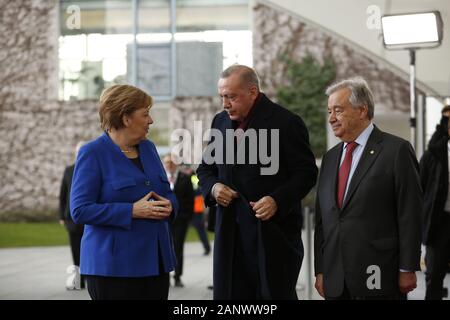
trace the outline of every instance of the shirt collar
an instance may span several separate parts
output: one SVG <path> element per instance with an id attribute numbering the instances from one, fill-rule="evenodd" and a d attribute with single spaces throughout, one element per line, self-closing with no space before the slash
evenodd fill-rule
<path id="1" fill-rule="evenodd" d="M 370 123 L 363 131 L 358 137 L 355 141 L 358 145 L 358 146 L 362 146 L 364 148 L 374 128 L 374 127 L 373 123 Z M 344 142 L 344 151 L 347 146 L 349 144 L 346 142 Z"/>

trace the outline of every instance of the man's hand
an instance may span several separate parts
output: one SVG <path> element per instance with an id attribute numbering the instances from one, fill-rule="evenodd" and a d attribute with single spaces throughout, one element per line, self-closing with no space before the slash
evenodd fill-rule
<path id="1" fill-rule="evenodd" d="M 415 272 L 399 272 L 399 290 L 403 293 L 407 293 L 413 290 L 417 287 L 417 280 Z"/>
<path id="2" fill-rule="evenodd" d="M 238 198 L 238 193 L 232 189 L 225 185 L 221 183 L 217 183 L 213 188 L 213 193 L 212 195 L 220 206 L 227 207 L 230 205 L 233 199 Z"/>
<path id="3" fill-rule="evenodd" d="M 255 211 L 256 215 L 255 216 L 259 219 L 265 221 L 271 218 L 276 212 L 278 208 L 276 203 L 274 199 L 273 198 L 269 196 L 265 196 L 255 203 L 256 202 L 250 202 L 251 207 Z"/>
<path id="4" fill-rule="evenodd" d="M 325 298 L 323 286 L 323 275 L 324 274 L 320 273 L 316 275 L 315 287 L 318 293 L 324 298 Z"/>

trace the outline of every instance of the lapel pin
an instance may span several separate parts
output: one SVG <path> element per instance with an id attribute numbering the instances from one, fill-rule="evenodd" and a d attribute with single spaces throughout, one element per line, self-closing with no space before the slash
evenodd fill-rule
<path id="1" fill-rule="evenodd" d="M 370 154 L 374 154 L 374 150 L 372 150 L 371 149 Z"/>

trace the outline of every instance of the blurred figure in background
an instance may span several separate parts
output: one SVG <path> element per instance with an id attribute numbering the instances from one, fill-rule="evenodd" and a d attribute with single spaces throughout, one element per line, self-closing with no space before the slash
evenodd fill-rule
<path id="1" fill-rule="evenodd" d="M 195 195 L 194 206 L 194 214 L 192 218 L 192 223 L 197 232 L 200 239 L 202 243 L 204 250 L 204 255 L 209 255 L 211 248 L 206 230 L 205 221 L 205 214 L 204 216 L 205 209 L 204 200 L 200 189 L 198 185 L 199 180 L 196 174 L 191 176 L 191 180 L 194 190 Z"/>
<path id="2" fill-rule="evenodd" d="M 436 128 L 436 130 L 429 142 L 428 148 L 421 159 L 420 164 L 420 170 L 421 182 L 424 193 L 423 230 L 423 243 L 426 247 L 425 261 L 426 265 L 426 291 L 425 300 L 440 300 L 443 296 L 443 282 L 449 265 L 450 257 L 450 202 L 449 185 L 450 175 L 449 171 L 450 161 L 450 144 L 449 140 L 450 132 L 449 125 L 450 105 L 447 105 L 442 111 L 442 117 L 440 123 Z"/>
<path id="3" fill-rule="evenodd" d="M 445 134 L 446 132 L 447 124 L 444 118 L 445 117 L 449 118 L 450 116 L 450 98 L 446 98 L 445 105 L 441 111 L 441 119 L 440 123 L 436 125 L 436 128 L 431 138 L 430 137 L 429 145 L 434 144 L 436 139 L 438 140 L 442 138 L 442 134 L 444 133 Z"/>
<path id="4" fill-rule="evenodd" d="M 175 282 L 175 287 L 185 287 L 181 280 L 181 276 L 183 273 L 183 259 L 184 245 L 186 238 L 188 228 L 193 215 L 194 201 L 194 192 L 190 175 L 187 174 L 180 170 L 176 163 L 172 159 L 173 155 L 167 154 L 163 159 L 164 166 L 171 188 L 175 194 L 179 205 L 179 209 L 178 214 L 171 226 L 175 253 L 177 262 L 176 262 L 174 278 Z"/>
<path id="5" fill-rule="evenodd" d="M 65 227 L 68 233 L 72 256 L 74 265 L 79 267 L 80 263 L 80 247 L 84 229 L 84 225 L 74 223 L 71 217 L 69 204 L 70 202 L 70 194 L 73 174 L 75 164 L 66 167 L 64 171 L 63 177 L 60 189 L 59 200 L 59 210 L 60 218 L 59 223 Z M 75 160 L 79 150 L 84 143 L 84 141 L 80 141 L 76 146 L 75 151 Z M 84 277 L 80 277 L 80 287 L 81 289 L 85 288 Z M 67 286 L 66 288 L 69 290 L 77 289 L 76 286 Z"/>

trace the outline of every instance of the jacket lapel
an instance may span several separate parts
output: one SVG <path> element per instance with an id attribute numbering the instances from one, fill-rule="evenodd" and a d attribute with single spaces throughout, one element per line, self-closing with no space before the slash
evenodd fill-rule
<path id="1" fill-rule="evenodd" d="M 270 108 L 270 101 L 262 92 L 261 95 L 260 101 L 253 107 L 258 109 L 254 110 L 253 117 L 250 121 L 248 128 L 258 129 L 262 128 L 267 129 L 270 127 L 269 124 L 269 119 L 274 111 Z"/>
<path id="2" fill-rule="evenodd" d="M 373 164 L 381 151 L 382 147 L 382 133 L 375 125 L 373 131 L 371 134 L 361 156 L 360 160 L 351 180 L 350 185 L 343 204 L 341 212 L 344 210 L 347 204 L 350 200 L 364 176 Z"/>
<path id="3" fill-rule="evenodd" d="M 227 130 L 233 129 L 233 124 L 231 120 L 228 115 L 225 115 L 222 126 L 223 132 L 222 131 L 223 139 L 223 151 L 224 160 L 223 158 L 224 164 L 223 164 L 226 173 L 225 175 L 232 183 L 232 176 L 233 164 L 232 164 L 228 164 L 227 158 L 227 154 L 226 149 L 230 142 L 228 141 L 227 140 L 228 136 L 227 134 Z M 233 163 L 234 163 L 235 160 L 233 158 Z M 234 147 L 234 141 L 233 143 L 233 149 Z"/>
<path id="4" fill-rule="evenodd" d="M 337 196 L 336 198 L 337 192 L 337 179 L 339 170 L 340 160 L 342 155 L 343 149 L 343 141 L 336 146 L 334 148 L 330 153 L 329 156 L 329 163 L 333 164 L 333 166 L 328 170 L 331 170 L 331 174 L 327 175 L 331 177 L 331 193 L 330 197 L 332 200 L 333 206 L 337 208 Z"/>

